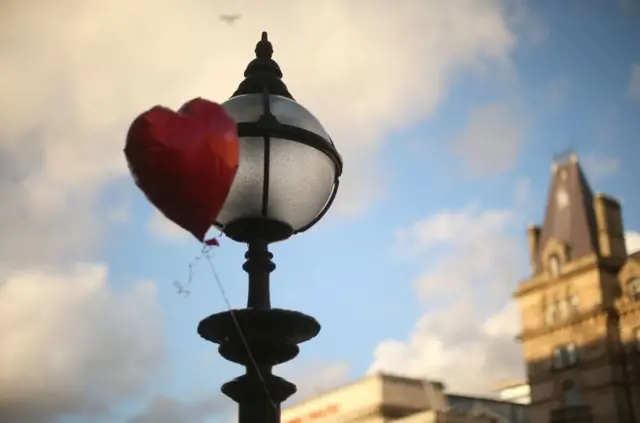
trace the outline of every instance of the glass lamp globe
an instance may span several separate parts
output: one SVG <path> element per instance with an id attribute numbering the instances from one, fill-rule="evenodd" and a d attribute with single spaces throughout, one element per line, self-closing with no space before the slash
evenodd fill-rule
<path id="1" fill-rule="evenodd" d="M 216 225 L 223 230 L 237 222 L 262 222 L 266 225 L 275 224 L 288 229 L 269 241 L 275 242 L 307 229 L 317 222 L 330 206 L 336 192 L 342 162 L 328 134 L 316 118 L 305 108 L 295 101 L 283 96 L 264 93 L 237 95 L 221 105 L 237 123 L 240 144 L 239 151 L 239 167 L 224 206 L 217 218 Z M 258 125 L 265 117 L 269 118 L 276 130 L 257 131 Z"/>

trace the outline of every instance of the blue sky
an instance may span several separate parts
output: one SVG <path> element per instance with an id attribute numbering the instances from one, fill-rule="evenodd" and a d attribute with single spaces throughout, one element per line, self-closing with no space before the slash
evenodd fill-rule
<path id="1" fill-rule="evenodd" d="M 622 199 L 626 230 L 640 231 L 640 197 L 634 192 L 640 146 L 640 57 L 639 5 L 599 1 L 485 2 L 481 7 L 465 1 L 455 11 L 440 1 L 393 10 L 377 1 L 363 14 L 337 1 L 319 10 L 309 26 L 319 29 L 325 19 L 336 23 L 336 35 L 320 37 L 293 23 L 277 29 L 271 39 L 291 92 L 323 121 L 345 159 L 345 186 L 329 216 L 309 232 L 272 247 L 278 269 L 272 275 L 272 304 L 316 316 L 324 328 L 281 373 L 300 385 L 302 397 L 377 369 L 442 380 L 453 390 L 486 394 L 493 384 L 522 374 L 520 353 L 512 338 L 516 329 L 509 297 L 518 281 L 528 274 L 525 225 L 541 221 L 553 156 L 570 148 L 576 151 L 594 189 Z M 189 13 L 170 0 L 163 0 L 151 16 L 167 24 L 168 39 L 154 38 L 153 31 L 113 5 L 114 23 L 99 23 L 100 10 L 73 11 L 69 33 L 24 35 L 16 25 L 0 35 L 0 46 L 16 76 L 28 60 L 46 56 L 43 40 L 59 45 L 57 61 L 18 80 L 40 89 L 11 88 L 25 100 L 0 132 L 0 158 L 14 165 L 0 171 L 0 189 L 17 199 L 5 211 L 0 208 L 12 246 L 0 247 L 7 259 L 0 269 L 5 282 L 0 303 L 11 300 L 27 309 L 37 302 L 19 287 L 46 283 L 38 302 L 70 291 L 44 315 L 58 331 L 69 322 L 87 321 L 68 337 L 67 349 L 41 353 L 44 361 L 73 356 L 82 368 L 69 364 L 70 386 L 67 403 L 29 415 L 33 422 L 71 421 L 68 414 L 86 414 L 72 421 L 99 421 L 80 404 L 101 404 L 111 411 L 102 421 L 145 423 L 139 414 L 171 411 L 194 422 L 227 421 L 234 408 L 218 396 L 219 385 L 243 372 L 219 357 L 215 347 L 196 336 L 196 325 L 202 318 L 228 308 L 210 270 L 202 260 L 196 265 L 189 298 L 177 294 L 172 281 L 187 283 L 189 263 L 199 254 L 200 245 L 155 214 L 124 170 L 121 153 L 126 125 L 138 113 L 157 102 L 174 107 L 198 94 L 221 102 L 236 88 L 260 30 L 277 26 L 279 15 L 251 3 L 218 2 L 209 21 L 200 17 L 205 4 L 195 1 Z M 246 275 L 241 269 L 244 247 L 224 238 L 212 259 L 230 303 L 239 308 L 246 302 Z M 223 52 L 201 65 L 187 58 L 202 51 L 188 41 L 207 35 Z M 237 28 L 215 28 L 215 12 L 247 9 Z M 14 22 L 39 22 L 44 12 L 15 5 Z M 76 263 L 91 263 L 109 271 L 92 284 Z M 41 370 L 59 385 L 67 367 L 43 363 Z M 122 44 L 106 35 L 115 23 L 136 40 Z M 133 373 L 108 373 L 110 356 Z M 309 7 L 282 2 L 293 13 L 308 17 Z M 295 56 L 316 48 L 311 64 L 297 62 Z M 88 370 L 95 354 L 104 371 L 98 377 Z M 388 22 L 389 35 L 371 35 L 379 22 Z M 5 321 L 21 317 L 16 305 L 3 313 Z M 95 353 L 119 345 L 118 354 Z M 129 7 L 130 16 L 145 13 L 137 6 Z M 17 358 L 0 354 L 0 365 Z M 173 63 L 168 52 L 186 55 Z M 48 395 L 46 387 L 27 395 Z M 79 61 L 91 51 L 95 61 Z M 227 30 L 231 41 L 217 40 Z M 44 339 L 29 345 L 50 345 Z M 7 335 L 0 344 L 15 342 Z"/>

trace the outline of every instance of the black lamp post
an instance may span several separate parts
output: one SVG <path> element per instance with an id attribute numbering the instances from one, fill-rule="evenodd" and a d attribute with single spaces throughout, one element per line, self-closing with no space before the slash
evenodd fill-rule
<path id="1" fill-rule="evenodd" d="M 268 245 L 309 229 L 323 217 L 335 198 L 342 169 L 342 160 L 325 130 L 315 117 L 293 99 L 282 79 L 280 68 L 272 59 L 273 48 L 264 31 L 255 49 L 256 58 L 250 62 L 244 74 L 245 79 L 233 95 L 223 106 L 237 122 L 240 141 L 240 164 L 224 207 L 215 224 L 231 239 L 248 245 L 243 268 L 250 276 L 247 308 L 215 314 L 199 322 L 198 332 L 204 339 L 219 344 L 219 352 L 225 359 L 245 366 L 245 374 L 223 385 L 222 392 L 238 403 L 240 423 L 275 423 L 280 421 L 280 404 L 297 391 L 295 385 L 272 374 L 272 366 L 292 360 L 299 352 L 298 344 L 309 340 L 318 334 L 320 326 L 313 317 L 294 311 L 271 308 L 269 282 L 270 274 L 275 268 Z"/>

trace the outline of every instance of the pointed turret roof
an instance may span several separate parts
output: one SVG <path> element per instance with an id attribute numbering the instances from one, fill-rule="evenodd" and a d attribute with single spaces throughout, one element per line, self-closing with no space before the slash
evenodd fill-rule
<path id="1" fill-rule="evenodd" d="M 594 207 L 594 195 L 581 167 L 577 155 L 572 154 L 561 160 L 555 160 L 552 169 L 552 179 L 550 185 L 544 222 L 541 229 L 538 247 L 538 269 L 541 269 L 540 256 L 550 238 L 555 238 L 561 240 L 569 247 L 570 259 L 577 259 L 586 255 L 598 252 L 598 243 L 596 221 Z"/>

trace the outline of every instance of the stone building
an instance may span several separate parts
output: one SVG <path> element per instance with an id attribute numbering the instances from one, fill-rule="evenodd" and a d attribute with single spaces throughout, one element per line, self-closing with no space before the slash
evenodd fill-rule
<path id="1" fill-rule="evenodd" d="M 601 193 L 594 196 L 575 154 L 553 164 L 545 218 L 542 226 L 531 226 L 528 230 L 531 270 L 530 278 L 520 283 L 515 294 L 520 307 L 523 329 L 520 337 L 526 361 L 531 400 L 529 411 L 532 423 L 581 422 L 606 423 L 640 423 L 640 253 L 629 255 L 626 250 L 620 202 Z"/>
<path id="2" fill-rule="evenodd" d="M 527 405 L 493 399 L 451 394 L 446 393 L 442 383 L 382 374 L 374 374 L 334 390 L 321 394 L 283 410 L 281 417 L 282 423 L 319 423 L 324 422 L 341 423 L 528 423 Z"/>

